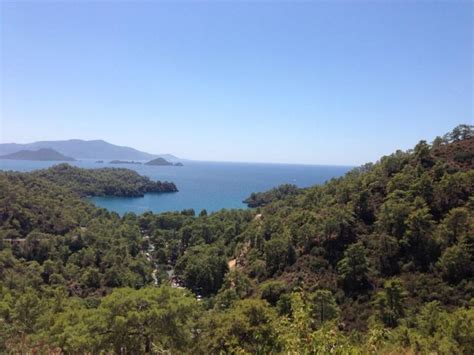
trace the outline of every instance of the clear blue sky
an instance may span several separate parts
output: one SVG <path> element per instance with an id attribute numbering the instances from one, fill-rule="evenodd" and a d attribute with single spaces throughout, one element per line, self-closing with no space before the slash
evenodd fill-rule
<path id="1" fill-rule="evenodd" d="M 180 157 L 203 160 L 312 163 L 317 164 L 359 164 L 374 160 L 399 148 L 409 149 L 420 139 L 431 139 L 460 123 L 473 123 L 473 3 L 452 1 L 334 2 L 159 2 L 77 1 L 73 3 L 34 1 L 5 2 L 1 1 L 1 106 L 0 140 L 4 142 L 25 142 L 74 138 L 103 139 L 116 144 L 132 146 L 153 153 L 172 153 Z"/>

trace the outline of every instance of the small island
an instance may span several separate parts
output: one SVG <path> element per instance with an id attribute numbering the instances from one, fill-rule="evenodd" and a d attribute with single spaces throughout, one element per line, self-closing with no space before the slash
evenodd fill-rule
<path id="1" fill-rule="evenodd" d="M 146 163 L 145 164 L 145 165 L 154 166 L 182 166 L 184 165 L 180 162 L 178 162 L 174 164 L 161 157 L 154 159 Z"/>
<path id="2" fill-rule="evenodd" d="M 103 164 L 105 162 L 102 160 L 97 160 L 95 163 Z"/>
<path id="3" fill-rule="evenodd" d="M 113 164 L 129 164 L 140 165 L 143 163 L 139 162 L 133 161 L 115 160 L 113 160 L 108 163 Z"/>
<path id="4" fill-rule="evenodd" d="M 19 160 L 44 161 L 75 161 L 75 159 L 64 155 L 60 153 L 55 150 L 47 148 L 42 148 L 34 151 L 30 150 L 23 150 L 13 153 L 1 156 L 0 155 L 0 159 Z"/>
<path id="5" fill-rule="evenodd" d="M 146 163 L 145 164 L 145 165 L 156 166 L 170 166 L 174 165 L 172 163 L 168 161 L 163 158 L 159 157 L 159 158 L 154 159 Z"/>

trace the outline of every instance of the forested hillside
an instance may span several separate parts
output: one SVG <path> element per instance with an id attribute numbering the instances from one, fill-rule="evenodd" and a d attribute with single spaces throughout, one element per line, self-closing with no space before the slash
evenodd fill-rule
<path id="1" fill-rule="evenodd" d="M 259 208 L 195 214 L 193 210 L 172 213 L 119 216 L 97 208 L 82 200 L 65 175 L 62 179 L 48 178 L 48 173 L 0 173 L 0 352 L 137 353 L 207 354 L 212 353 L 358 354 L 377 353 L 474 353 L 474 134 L 471 126 L 462 125 L 429 144 L 423 140 L 408 152 L 398 151 L 322 185 L 300 190 L 287 186 L 265 194 L 254 194 L 249 200 Z"/>
<path id="2" fill-rule="evenodd" d="M 245 203 L 250 207 L 259 207 L 264 206 L 268 204 L 277 200 L 281 200 L 288 197 L 296 195 L 303 191 L 296 186 L 297 185 L 285 184 L 272 189 L 268 191 L 262 192 L 252 193 L 248 198 L 243 201 Z"/>

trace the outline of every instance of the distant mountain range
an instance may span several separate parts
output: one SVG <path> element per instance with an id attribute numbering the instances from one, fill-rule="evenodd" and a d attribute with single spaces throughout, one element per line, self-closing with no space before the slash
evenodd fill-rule
<path id="1" fill-rule="evenodd" d="M 52 149 L 46 148 L 42 148 L 37 150 L 31 151 L 33 150 L 23 150 L 13 153 L 0 156 L 0 159 L 21 160 L 46 161 L 74 161 L 75 159 L 64 155 Z"/>
<path id="2" fill-rule="evenodd" d="M 90 141 L 75 139 L 70 140 L 56 141 L 41 141 L 27 144 L 5 143 L 0 145 L 0 155 L 6 155 L 23 151 L 31 151 L 41 149 L 52 149 L 68 157 L 79 159 L 113 159 L 136 160 L 149 160 L 161 157 L 169 161 L 181 161 L 176 156 L 169 154 L 152 154 L 140 151 L 130 147 L 120 146 L 112 144 L 102 140 L 88 140 Z"/>

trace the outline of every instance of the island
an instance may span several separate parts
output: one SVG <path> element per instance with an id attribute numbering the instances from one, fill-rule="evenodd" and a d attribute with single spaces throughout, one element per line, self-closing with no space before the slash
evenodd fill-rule
<path id="1" fill-rule="evenodd" d="M 111 168 L 85 169 L 72 166 L 66 163 L 63 163 L 49 168 L 32 172 L 29 175 L 49 181 L 57 186 L 61 186 L 70 190 L 82 197 L 91 196 L 108 196 L 131 197 L 142 197 L 146 193 L 155 193 L 178 192 L 176 185 L 171 182 L 154 181 L 147 177 L 140 175 L 133 170 L 122 168 Z"/>
<path id="2" fill-rule="evenodd" d="M 164 159 L 164 158 L 159 157 L 157 158 L 152 160 L 146 163 L 145 164 L 145 165 L 156 166 L 170 166 L 174 165 L 170 162 Z"/>
<path id="3" fill-rule="evenodd" d="M 97 163 L 102 164 L 105 162 L 103 160 L 99 160 L 94 163 Z"/>
<path id="4" fill-rule="evenodd" d="M 13 153 L 0 156 L 0 159 L 19 160 L 44 161 L 75 161 L 75 159 L 64 155 L 52 149 L 46 148 L 35 150 L 23 150 Z"/>
<path id="5" fill-rule="evenodd" d="M 113 160 L 108 163 L 113 164 L 129 164 L 140 165 L 143 163 L 139 162 L 133 161 L 115 160 Z"/>
<path id="6" fill-rule="evenodd" d="M 146 163 L 145 164 L 145 165 L 154 166 L 178 166 L 180 167 L 184 165 L 180 162 L 178 162 L 174 164 L 168 161 L 161 157 L 159 157 L 157 158 L 152 160 Z"/>

